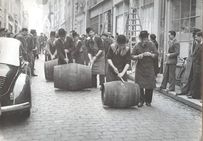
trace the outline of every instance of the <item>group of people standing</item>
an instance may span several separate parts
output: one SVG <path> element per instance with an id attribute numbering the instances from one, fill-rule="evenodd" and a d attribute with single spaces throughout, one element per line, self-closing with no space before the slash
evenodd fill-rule
<path id="1" fill-rule="evenodd" d="M 34 73 L 35 67 L 35 60 L 39 58 L 39 53 L 40 55 L 42 49 L 43 51 L 46 43 L 46 38 L 45 34 L 43 34 L 42 32 L 40 36 L 37 36 L 37 33 L 35 29 L 31 29 L 30 32 L 29 32 L 27 28 L 23 28 L 16 34 L 14 34 L 10 32 L 5 28 L 0 28 L 0 37 L 5 37 L 14 38 L 20 41 L 21 42 L 20 51 L 20 56 L 21 60 L 24 60 L 21 62 L 27 62 L 28 65 L 30 69 L 30 75 L 33 76 L 38 76 Z"/>
<path id="2" fill-rule="evenodd" d="M 83 35 L 81 38 L 75 31 L 71 31 L 69 36 L 66 35 L 66 31 L 61 27 L 56 34 L 54 31 L 50 32 L 50 38 L 47 43 L 47 54 L 45 58 L 47 60 L 58 58 L 58 64 L 65 64 L 73 62 L 90 66 L 92 71 L 92 87 L 97 87 L 98 77 L 100 86 L 105 82 L 118 81 L 116 80 L 127 81 L 128 77 L 127 72 L 131 64 L 131 60 L 137 61 L 135 76 L 135 82 L 138 83 L 141 89 L 141 98 L 140 102 L 138 106 L 142 107 L 145 101 L 147 106 L 150 106 L 152 101 L 153 90 L 155 87 L 155 78 L 157 73 L 158 53 L 157 49 L 158 45 L 155 39 L 156 37 L 154 34 L 150 36 L 151 42 L 149 38 L 149 33 L 146 31 L 141 31 L 139 36 L 140 42 L 134 47 L 132 52 L 130 47 L 128 47 L 128 40 L 125 35 L 117 35 L 114 39 L 106 33 L 104 33 L 101 35 L 97 35 L 92 28 L 87 28 L 86 31 L 87 35 Z M 89 60 L 86 62 L 84 61 Z"/>
<path id="3" fill-rule="evenodd" d="M 153 34 L 149 35 L 148 31 L 141 31 L 139 35 L 139 42 L 131 49 L 128 45 L 128 40 L 125 35 L 119 35 L 117 34 L 115 38 L 107 33 L 100 35 L 95 34 L 94 30 L 90 27 L 86 29 L 86 35 L 80 35 L 76 32 L 73 29 L 67 37 L 67 32 L 62 28 L 56 32 L 51 30 L 49 40 L 43 40 L 44 47 L 46 42 L 45 53 L 45 61 L 56 59 L 58 59 L 58 64 L 76 63 L 90 66 L 92 71 L 92 87 L 97 87 L 97 81 L 101 85 L 105 82 L 118 81 L 116 80 L 127 81 L 128 77 L 127 72 L 131 64 L 131 60 L 136 61 L 135 78 L 135 83 L 139 84 L 141 94 L 139 106 L 140 108 L 145 102 L 147 106 L 150 106 L 152 101 L 153 90 L 156 86 L 156 77 L 159 71 L 158 62 L 158 44 L 156 40 L 156 36 Z M 192 61 L 192 66 L 190 63 L 190 73 L 185 73 L 188 74 L 187 82 L 182 89 L 182 92 L 177 95 L 186 94 L 190 97 L 199 99 L 201 95 L 200 93 L 201 79 L 201 55 L 203 43 L 203 36 L 201 31 L 193 32 L 193 52 L 189 57 Z M 175 91 L 176 77 L 176 68 L 178 57 L 180 53 L 180 43 L 176 40 L 176 31 L 169 31 L 169 45 L 168 52 L 166 55 L 166 59 L 162 83 L 159 89 L 166 89 L 167 84 L 169 81 L 169 91 Z M 19 33 L 13 36 L 15 38 L 21 41 L 21 56 L 25 61 L 29 62 L 32 76 L 37 76 L 34 72 L 34 68 L 37 46 L 39 45 L 36 30 L 31 30 L 29 33 L 27 28 L 23 28 Z M 0 29 L 0 36 L 7 36 L 6 32 L 2 29 Z"/>
<path id="4" fill-rule="evenodd" d="M 188 98 L 200 99 L 201 97 L 201 77 L 202 79 L 201 73 L 202 67 L 201 69 L 202 63 L 203 39 L 203 34 L 199 29 L 195 29 L 193 32 L 193 36 L 192 51 L 187 60 L 186 66 L 185 68 L 185 72 L 184 79 L 185 83 L 184 84 L 182 88 L 181 86 L 181 93 L 176 94 L 178 95 L 187 95 Z"/>
<path id="5" fill-rule="evenodd" d="M 188 98 L 200 99 L 201 97 L 201 66 L 202 60 L 201 62 L 202 56 L 203 40 L 203 36 L 202 32 L 198 29 L 195 29 L 192 34 L 193 34 L 193 38 L 192 49 L 191 48 L 192 53 L 189 56 L 186 61 L 187 61 L 185 67 L 183 75 L 183 86 L 181 86 L 181 93 L 177 93 L 176 95 L 187 95 Z M 163 75 L 163 79 L 161 85 L 159 89 L 162 90 L 162 89 L 166 89 L 167 84 L 169 81 L 169 86 L 168 91 L 175 91 L 176 79 L 176 67 L 178 58 L 180 51 L 180 43 L 177 41 L 176 36 L 176 32 L 174 31 L 169 31 L 169 45 L 168 52 L 166 55 L 166 62 L 164 71 Z"/>

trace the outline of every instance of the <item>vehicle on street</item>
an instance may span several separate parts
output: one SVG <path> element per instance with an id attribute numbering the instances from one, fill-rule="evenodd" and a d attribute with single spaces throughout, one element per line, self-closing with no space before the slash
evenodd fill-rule
<path id="1" fill-rule="evenodd" d="M 14 111 L 22 112 L 24 116 L 28 117 L 30 116 L 31 102 L 31 82 L 29 74 L 29 63 L 23 60 L 20 56 L 20 50 L 21 42 L 15 39 L 11 38 L 0 37 L 0 42 L 0 116 L 5 113 Z"/>

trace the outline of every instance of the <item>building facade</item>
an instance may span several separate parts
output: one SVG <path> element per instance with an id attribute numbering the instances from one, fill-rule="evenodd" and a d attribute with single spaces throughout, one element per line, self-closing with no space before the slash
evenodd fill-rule
<path id="1" fill-rule="evenodd" d="M 86 29 L 87 25 L 86 26 L 87 12 L 87 0 L 75 0 L 74 3 L 74 16 L 72 17 L 76 18 L 74 20 L 74 30 L 75 30 L 80 34 L 84 34 L 86 33 Z"/>
<path id="2" fill-rule="evenodd" d="M 49 0 L 48 4 L 49 14 L 48 12 L 49 28 L 51 30 L 56 31 L 60 28 L 64 28 L 65 30 L 70 31 L 74 29 L 75 20 L 74 9 L 75 6 L 74 5 L 75 1 L 73 0 Z"/>
<path id="3" fill-rule="evenodd" d="M 92 27 L 95 31 L 96 33 L 101 34 L 104 32 L 109 32 L 113 33 L 113 0 L 89 0 L 88 3 L 88 14 L 87 25 L 88 27 Z"/>
<path id="4" fill-rule="evenodd" d="M 150 33 L 156 34 L 159 45 L 159 52 L 163 53 L 167 52 L 168 46 L 168 30 L 175 30 L 177 33 L 177 38 L 180 42 L 181 46 L 181 52 L 180 57 L 186 57 L 191 53 L 190 48 L 192 41 L 192 31 L 196 28 L 202 29 L 202 14 L 203 4 L 202 0 L 50 0 L 49 4 L 51 16 L 51 29 L 56 30 L 60 27 L 64 27 L 67 31 L 76 30 L 80 34 L 84 34 L 87 27 L 92 27 L 96 33 L 101 34 L 105 32 L 111 32 L 115 37 L 116 33 L 120 34 L 131 35 L 130 33 L 133 28 L 129 28 L 130 22 L 130 16 L 132 8 L 136 9 L 137 19 L 139 19 L 140 23 L 137 27 L 133 27 L 138 31 L 137 34 L 141 30 L 146 30 Z M 139 41 L 135 38 L 137 43 Z"/>
<path id="5" fill-rule="evenodd" d="M 29 24 L 24 22 L 28 22 L 27 18 L 28 18 L 25 11 L 24 10 L 22 0 L 0 0 L 0 27 L 4 27 L 8 29 L 9 31 L 10 32 L 15 33 L 19 32 L 19 30 L 23 27 L 27 27 L 28 25 Z"/>
<path id="6" fill-rule="evenodd" d="M 194 29 L 198 29 L 202 30 L 203 26 L 202 27 L 203 21 L 203 1 L 201 0 L 169 0 L 165 1 L 165 30 L 166 30 L 165 34 L 164 38 L 165 37 L 164 43 L 165 51 L 167 51 L 168 47 L 168 31 L 173 30 L 175 30 L 177 34 L 177 38 L 180 42 L 180 56 L 181 58 L 188 57 L 188 56 L 191 52 L 192 46 L 192 42 L 193 38 L 192 37 L 192 31 L 193 33 Z"/>

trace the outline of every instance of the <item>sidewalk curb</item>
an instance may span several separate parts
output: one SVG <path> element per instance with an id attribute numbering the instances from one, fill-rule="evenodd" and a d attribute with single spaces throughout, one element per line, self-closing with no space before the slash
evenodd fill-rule
<path id="1" fill-rule="evenodd" d="M 156 89 L 154 90 L 163 94 L 176 100 L 184 104 L 188 105 L 188 106 L 193 108 L 201 112 L 202 112 L 202 108 L 201 104 L 197 104 L 189 100 L 187 100 L 187 99 L 180 96 L 176 96 L 175 93 L 176 92 L 168 92 L 165 90 L 158 90 Z"/>

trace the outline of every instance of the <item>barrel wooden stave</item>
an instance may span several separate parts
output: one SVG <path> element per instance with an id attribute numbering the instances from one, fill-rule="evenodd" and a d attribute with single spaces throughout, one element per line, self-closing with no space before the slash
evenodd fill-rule
<path id="1" fill-rule="evenodd" d="M 46 61 L 44 64 L 44 69 L 45 79 L 49 81 L 53 81 L 54 80 L 53 76 L 54 72 L 54 66 L 58 65 L 58 59 L 53 59 L 55 60 Z"/>
<path id="2" fill-rule="evenodd" d="M 113 82 L 108 82 L 103 85 L 102 92 L 102 101 L 104 105 L 115 108 L 125 108 L 138 105 L 140 96 L 140 89 L 138 84 L 133 83 L 129 82 L 125 82 L 123 83 L 120 81 L 111 81 Z"/>
<path id="3" fill-rule="evenodd" d="M 91 87 L 91 83 L 92 79 L 91 76 L 92 76 L 90 67 L 87 66 L 74 63 L 70 63 L 70 64 L 61 65 L 54 67 L 54 87 L 56 88 L 68 90 L 74 91 L 81 90 L 86 88 L 90 88 Z"/>

